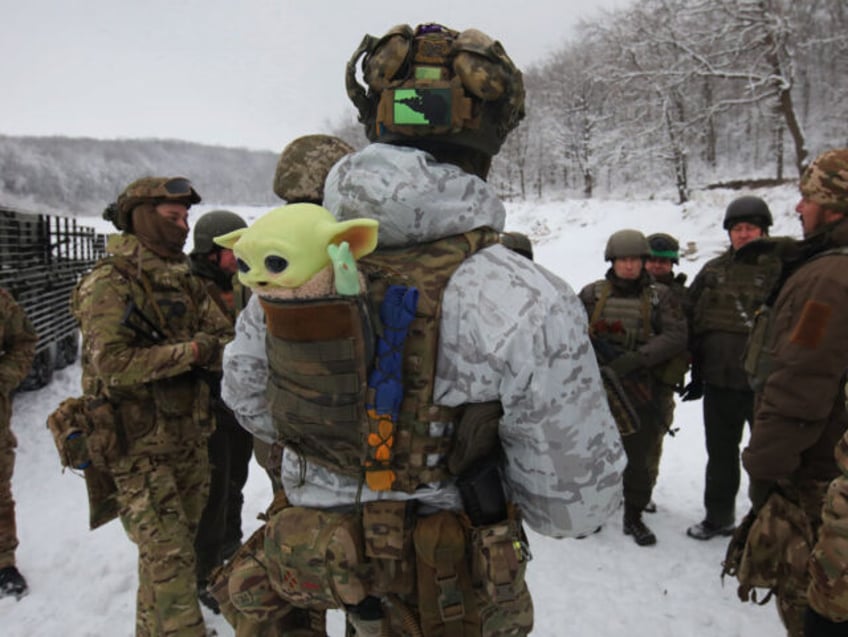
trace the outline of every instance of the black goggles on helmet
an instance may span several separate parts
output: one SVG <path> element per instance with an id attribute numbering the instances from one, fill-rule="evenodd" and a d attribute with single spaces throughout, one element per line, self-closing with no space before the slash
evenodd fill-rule
<path id="1" fill-rule="evenodd" d="M 188 179 L 181 177 L 178 177 L 167 180 L 162 186 L 168 196 L 190 196 L 194 190 L 192 184 Z"/>

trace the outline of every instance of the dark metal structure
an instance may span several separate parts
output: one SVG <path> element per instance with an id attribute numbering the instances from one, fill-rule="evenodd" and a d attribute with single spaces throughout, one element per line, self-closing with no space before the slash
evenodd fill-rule
<path id="1" fill-rule="evenodd" d="M 70 312 L 70 294 L 81 275 L 88 271 L 104 253 L 105 235 L 98 234 L 93 228 L 79 225 L 76 219 L 54 215 L 25 211 L 0 204 L 0 287 L 9 291 L 25 311 L 39 336 L 35 359 L 30 376 L 21 384 L 21 390 L 39 389 L 51 381 L 53 371 L 76 361 L 79 344 L 79 335 L 76 323 Z"/>

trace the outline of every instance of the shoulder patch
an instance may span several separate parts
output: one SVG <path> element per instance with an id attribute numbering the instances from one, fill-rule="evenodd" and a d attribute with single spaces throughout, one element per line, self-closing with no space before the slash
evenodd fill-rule
<path id="1" fill-rule="evenodd" d="M 802 311 L 801 316 L 790 337 L 791 342 L 810 349 L 817 349 L 823 338 L 832 314 L 832 307 L 824 303 L 813 301 L 807 301 Z"/>

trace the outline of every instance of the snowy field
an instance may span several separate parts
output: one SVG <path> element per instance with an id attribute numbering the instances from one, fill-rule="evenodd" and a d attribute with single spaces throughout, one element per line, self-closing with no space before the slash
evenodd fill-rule
<path id="1" fill-rule="evenodd" d="M 678 404 L 675 422 L 678 435 L 666 438 L 659 479 L 653 496 L 659 511 L 644 518 L 659 538 L 656 546 L 640 547 L 622 533 L 620 515 L 613 516 L 599 533 L 582 540 L 553 540 L 530 534 L 533 557 L 527 573 L 536 611 L 534 636 L 651 637 L 783 635 L 773 602 L 764 607 L 738 602 L 733 581 L 719 578 L 726 542 L 723 538 L 701 543 L 685 536 L 686 527 L 701 520 L 705 454 L 700 402 Z M 80 394 L 80 368 L 76 364 L 56 373 L 53 382 L 43 390 L 16 395 L 13 428 L 19 442 L 13 489 L 17 505 L 19 545 L 17 563 L 30 584 L 30 594 L 20 601 L 0 599 L 0 637 L 130 637 L 135 630 L 136 552 L 117 521 L 92 532 L 87 529 L 87 504 L 83 480 L 69 472 L 62 473 L 45 418 L 65 397 Z M 648 233 L 663 231 L 677 236 L 686 255 L 679 268 L 691 279 L 705 261 L 725 249 L 729 241 L 720 224 L 726 204 L 740 192 L 704 191 L 683 207 L 662 201 L 552 201 L 508 205 L 507 229 L 527 232 L 535 242 L 536 260 L 569 282 L 576 292 L 587 283 L 603 276 L 607 266 L 602 257 L 607 236 L 618 229 L 635 228 Z M 798 191 L 790 187 L 753 192 L 769 202 L 776 222 L 771 234 L 801 235 L 794 209 Z M 270 503 L 271 490 L 267 477 L 254 462 L 245 492 L 244 529 L 246 536 L 259 524 L 255 517 Z M 208 625 L 222 637 L 234 635 L 224 620 L 204 610 Z M 329 633 L 335 637 L 344 634 L 341 614 L 331 613 Z M 745 473 L 737 504 L 738 519 L 747 509 Z M 250 221 L 266 209 L 233 207 Z M 107 227 L 98 217 L 81 221 L 105 231 Z M 199 206 L 191 210 L 193 218 L 212 207 Z"/>

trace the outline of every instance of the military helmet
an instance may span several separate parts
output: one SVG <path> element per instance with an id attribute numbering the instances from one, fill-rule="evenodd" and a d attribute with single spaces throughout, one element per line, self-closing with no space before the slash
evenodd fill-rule
<path id="1" fill-rule="evenodd" d="M 108 206 L 103 213 L 103 218 L 113 223 L 118 230 L 131 231 L 131 215 L 134 208 L 143 203 L 150 203 L 154 205 L 164 202 L 173 202 L 185 204 L 188 208 L 202 199 L 189 180 L 183 177 L 144 177 L 129 184 L 113 203 Z"/>
<path id="2" fill-rule="evenodd" d="M 210 211 L 202 215 L 193 225 L 193 241 L 194 245 L 191 254 L 206 254 L 219 247 L 213 241 L 214 237 L 223 235 L 241 228 L 245 228 L 247 224 L 242 217 L 231 211 L 221 209 Z"/>
<path id="3" fill-rule="evenodd" d="M 496 155 L 508 133 L 516 127 L 525 114 L 525 93 L 522 75 L 499 43 L 475 28 L 458 32 L 437 24 L 424 24 L 413 29 L 408 25 L 395 26 L 379 39 L 367 34 L 346 65 L 346 84 L 348 95 L 359 111 L 359 120 L 364 124 L 366 135 L 371 142 L 410 143 L 424 139 L 429 143 L 441 143 L 474 149 L 490 157 Z M 360 58 L 365 87 L 357 81 L 356 66 Z"/>
<path id="4" fill-rule="evenodd" d="M 662 258 L 671 260 L 675 264 L 679 263 L 679 243 L 675 237 L 665 233 L 655 233 L 646 237 L 650 247 L 650 256 L 657 258 Z"/>
<path id="5" fill-rule="evenodd" d="M 735 224 L 741 222 L 747 222 L 759 226 L 765 233 L 773 222 L 772 215 L 768 206 L 764 200 L 755 196 L 742 196 L 731 201 L 726 210 L 723 222 L 723 228 L 728 231 Z"/>
<path id="6" fill-rule="evenodd" d="M 614 232 L 609 238 L 606 247 L 604 257 L 606 261 L 612 261 L 618 258 L 633 257 L 641 257 L 645 258 L 649 256 L 651 252 L 650 246 L 646 238 L 643 233 L 637 230 L 629 229 Z"/>
<path id="7" fill-rule="evenodd" d="M 799 184 L 801 193 L 804 198 L 830 209 L 848 214 L 848 148 L 828 150 L 818 156 L 803 173 Z"/>
<path id="8" fill-rule="evenodd" d="M 345 155 L 354 152 L 354 148 L 341 139 L 330 135 L 315 134 L 300 137 L 288 144 L 281 153 L 276 168 L 273 187 L 274 192 L 288 203 L 304 202 L 320 204 L 323 199 L 324 182 L 332 166 Z"/>

